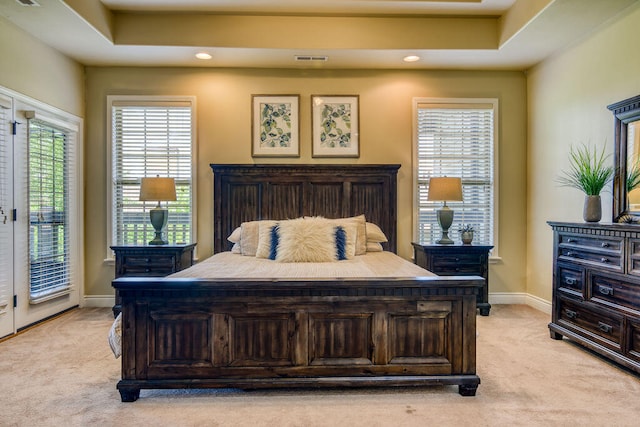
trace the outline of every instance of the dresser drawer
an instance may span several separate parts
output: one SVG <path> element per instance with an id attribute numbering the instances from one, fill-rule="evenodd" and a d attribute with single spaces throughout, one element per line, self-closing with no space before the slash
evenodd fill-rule
<path id="1" fill-rule="evenodd" d="M 620 279 L 614 276 L 602 275 L 594 271 L 591 275 L 590 298 L 593 302 L 609 306 L 611 306 L 616 309 L 624 308 L 628 310 L 632 310 L 640 316 L 640 284 L 636 283 L 630 282 L 628 278 L 621 277 Z"/>
<path id="2" fill-rule="evenodd" d="M 640 239 L 629 239 L 628 246 L 628 255 L 629 261 L 628 270 L 628 274 L 636 276 L 640 276 Z"/>
<path id="3" fill-rule="evenodd" d="M 581 267 L 573 265 L 565 265 L 559 264 L 557 268 L 556 277 L 558 289 L 559 291 L 568 293 L 576 296 L 582 298 L 584 290 L 584 271 Z"/>
<path id="4" fill-rule="evenodd" d="M 632 318 L 627 321 L 628 326 L 629 346 L 628 352 L 628 356 L 632 359 L 640 362 L 640 318 Z"/>
<path id="5" fill-rule="evenodd" d="M 584 303 L 564 298 L 558 298 L 558 324 L 604 346 L 616 351 L 621 351 L 622 321 L 623 317 L 612 312 L 595 308 Z"/>
<path id="6" fill-rule="evenodd" d="M 583 235 L 584 234 L 563 233 L 559 233 L 558 239 L 559 239 L 558 246 L 567 247 L 580 248 L 594 250 L 598 251 L 601 250 L 608 253 L 613 252 L 621 254 L 624 246 L 624 242 L 623 238 Z"/>
<path id="7" fill-rule="evenodd" d="M 604 268 L 612 271 L 623 272 L 623 259 L 621 255 L 615 252 L 597 251 L 571 247 L 558 248 L 558 258 L 560 261 L 571 262 L 577 262 L 583 264 L 589 264 L 599 268 Z"/>

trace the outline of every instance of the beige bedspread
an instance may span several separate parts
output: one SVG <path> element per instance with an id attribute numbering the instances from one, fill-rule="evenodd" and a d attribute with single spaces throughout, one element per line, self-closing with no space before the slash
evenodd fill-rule
<path id="1" fill-rule="evenodd" d="M 371 252 L 364 255 L 357 256 L 352 259 L 334 262 L 314 263 L 282 263 L 271 260 L 240 255 L 229 252 L 218 253 L 189 268 L 173 274 L 168 277 L 206 278 L 245 278 L 249 279 L 262 278 L 367 278 L 380 277 L 384 278 L 403 277 L 434 276 L 434 274 L 390 252 Z"/>

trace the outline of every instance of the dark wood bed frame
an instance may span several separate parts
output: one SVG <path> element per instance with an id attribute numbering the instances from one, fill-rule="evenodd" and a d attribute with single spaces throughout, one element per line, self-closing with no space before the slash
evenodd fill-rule
<path id="1" fill-rule="evenodd" d="M 372 279 L 227 280 L 158 278 L 120 278 L 112 281 L 122 300 L 122 378 L 117 385 L 122 401 L 137 401 L 141 389 L 182 388 L 262 388 L 457 385 L 462 396 L 474 396 L 480 380 L 476 373 L 476 295 L 483 282 L 482 277 L 427 277 Z M 310 215 L 346 217 L 365 213 L 368 221 L 377 223 L 390 239 L 385 249 L 396 252 L 396 176 L 400 165 L 211 165 L 214 175 L 214 252 L 228 250 L 227 236 L 244 221 L 260 219 L 282 219 Z"/>

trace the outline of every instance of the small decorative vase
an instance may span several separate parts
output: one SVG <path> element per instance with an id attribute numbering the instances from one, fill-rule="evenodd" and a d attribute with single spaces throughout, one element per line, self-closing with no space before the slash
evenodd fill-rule
<path id="1" fill-rule="evenodd" d="M 473 239 L 473 231 L 466 231 L 461 233 L 461 239 L 463 244 L 471 244 L 471 243 Z"/>
<path id="2" fill-rule="evenodd" d="M 601 199 L 600 195 L 586 195 L 585 199 L 583 214 L 584 222 L 599 222 L 602 216 L 601 205 Z"/>

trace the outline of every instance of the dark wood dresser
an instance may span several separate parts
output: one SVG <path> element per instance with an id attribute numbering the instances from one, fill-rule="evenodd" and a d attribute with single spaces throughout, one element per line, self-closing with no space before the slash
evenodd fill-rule
<path id="1" fill-rule="evenodd" d="M 414 252 L 414 263 L 436 274 L 444 276 L 482 276 L 485 280 L 484 286 L 477 296 L 477 307 L 480 311 L 481 315 L 485 316 L 489 315 L 491 306 L 488 301 L 488 288 L 489 284 L 488 275 L 488 263 L 489 253 L 493 246 L 453 244 L 455 245 L 425 244 L 413 242 Z"/>
<path id="2" fill-rule="evenodd" d="M 115 255 L 115 278 L 124 277 L 162 277 L 180 271 L 193 265 L 193 254 L 196 243 L 190 244 L 179 244 L 152 246 L 153 245 L 131 246 L 110 246 Z M 120 297 L 116 291 L 116 303 L 113 308 L 114 317 L 120 312 Z"/>
<path id="3" fill-rule="evenodd" d="M 549 326 L 551 338 L 556 339 L 568 338 L 640 374 L 640 225 L 548 222 L 554 231 L 553 285 L 552 320 Z"/>

